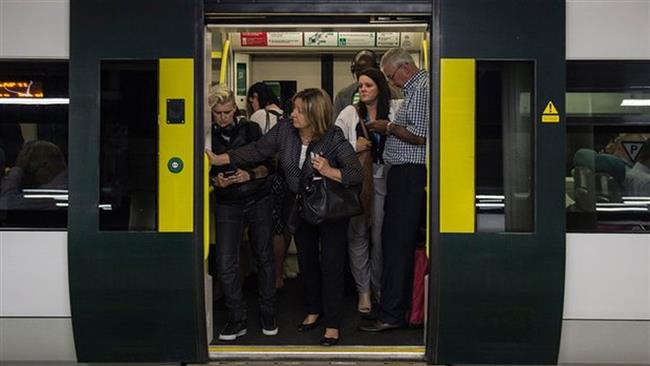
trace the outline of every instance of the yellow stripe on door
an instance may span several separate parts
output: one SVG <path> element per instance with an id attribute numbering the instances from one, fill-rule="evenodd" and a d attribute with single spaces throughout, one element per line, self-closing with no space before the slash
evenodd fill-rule
<path id="1" fill-rule="evenodd" d="M 160 232 L 193 232 L 194 148 L 194 59 L 159 59 L 159 185 L 158 189 L 159 195 L 158 216 Z"/>
<path id="2" fill-rule="evenodd" d="M 475 231 L 475 123 L 475 59 L 442 59 L 440 66 L 440 218 L 440 232 L 445 233 L 471 233 Z"/>

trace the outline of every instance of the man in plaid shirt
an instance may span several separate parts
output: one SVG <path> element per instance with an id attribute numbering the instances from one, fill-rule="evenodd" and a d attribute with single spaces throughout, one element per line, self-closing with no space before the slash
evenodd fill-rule
<path id="1" fill-rule="evenodd" d="M 370 129 L 387 135 L 383 157 L 386 164 L 390 166 L 387 178 L 387 194 L 384 208 L 385 212 L 382 230 L 382 241 L 383 259 L 380 306 L 377 320 L 372 324 L 361 326 L 360 330 L 368 332 L 379 332 L 404 326 L 409 309 L 412 289 L 414 254 L 423 211 L 426 200 L 425 190 L 426 182 L 426 142 L 430 120 L 430 103 L 429 74 L 417 67 L 409 53 L 402 48 L 393 48 L 386 52 L 381 61 L 381 68 L 391 84 L 402 89 L 404 96 L 404 100 L 393 121 L 376 120 L 369 125 Z"/>

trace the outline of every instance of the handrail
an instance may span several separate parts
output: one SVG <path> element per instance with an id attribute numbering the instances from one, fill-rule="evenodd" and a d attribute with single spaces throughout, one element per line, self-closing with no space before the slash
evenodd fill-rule
<path id="1" fill-rule="evenodd" d="M 428 71 L 429 69 L 429 47 L 428 42 L 425 38 L 424 40 L 423 38 L 421 47 L 423 56 L 423 69 Z"/>
<path id="2" fill-rule="evenodd" d="M 222 53 L 220 69 L 219 82 L 221 84 L 225 84 L 225 81 L 227 69 L 229 54 L 230 44 L 230 40 L 226 40 L 224 43 Z"/>

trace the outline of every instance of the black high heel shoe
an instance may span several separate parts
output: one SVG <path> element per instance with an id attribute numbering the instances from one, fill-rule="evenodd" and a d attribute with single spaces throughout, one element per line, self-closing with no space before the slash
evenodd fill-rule
<path id="1" fill-rule="evenodd" d="M 320 315 L 314 322 L 310 323 L 301 323 L 297 325 L 297 328 L 298 332 L 306 332 L 311 330 L 317 327 L 318 323 L 320 319 Z"/>
<path id="2" fill-rule="evenodd" d="M 338 338 L 332 338 L 324 336 L 325 337 L 321 338 L 320 343 L 321 346 L 332 346 L 336 345 L 339 341 L 340 337 Z"/>

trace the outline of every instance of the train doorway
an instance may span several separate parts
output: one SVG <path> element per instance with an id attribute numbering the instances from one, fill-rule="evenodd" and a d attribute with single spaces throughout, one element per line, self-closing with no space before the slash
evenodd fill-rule
<path id="1" fill-rule="evenodd" d="M 407 49 L 419 67 L 428 70 L 431 33 L 431 16 L 420 14 L 393 15 L 359 14 L 333 17 L 318 14 L 284 15 L 257 14 L 252 16 L 232 14 L 221 15 L 207 13 L 206 18 L 206 59 L 210 60 L 205 72 L 207 85 L 223 84 L 235 93 L 238 109 L 249 118 L 255 111 L 251 109 L 248 90 L 255 83 L 264 83 L 272 89 L 285 116 L 291 113 L 291 98 L 297 91 L 307 88 L 320 88 L 328 92 L 333 102 L 339 91 L 357 82 L 351 68 L 352 59 L 360 50 L 369 50 L 375 53 L 378 62 L 382 54 L 391 47 L 401 47 Z M 279 335 L 271 337 L 264 336 L 257 321 L 259 308 L 254 268 L 242 270 L 244 289 L 248 306 L 248 334 L 234 342 L 219 341 L 218 336 L 227 320 L 228 315 L 215 278 L 211 275 L 207 282 L 215 285 L 211 296 L 206 296 L 206 307 L 213 318 L 208 320 L 208 333 L 213 335 L 209 348 L 211 359 L 260 357 L 261 352 L 265 357 L 290 358 L 326 358 L 424 359 L 426 325 L 423 319 L 408 327 L 378 334 L 370 334 L 359 331 L 357 327 L 372 321 L 372 315 L 360 316 L 357 290 L 354 278 L 349 269 L 349 256 L 346 261 L 345 300 L 340 343 L 331 350 L 318 345 L 324 328 L 320 327 L 308 333 L 297 332 L 296 327 L 306 315 L 303 290 L 300 285 L 295 243 L 291 241 L 284 262 L 280 261 L 277 297 Z M 214 214 L 209 217 L 211 253 L 219 243 L 215 242 Z M 253 262 L 245 242 L 239 259 L 243 267 Z M 209 114 L 205 120 L 204 131 L 210 131 Z M 430 231 L 422 217 L 422 232 Z M 208 272 L 215 275 L 212 263 L 207 264 Z M 426 292 L 424 281 L 420 281 L 421 293 Z M 421 245 L 426 246 L 426 236 L 422 234 Z M 212 213 L 215 202 L 212 198 L 209 206 Z M 400 91 L 395 89 L 395 98 L 401 98 Z M 205 140 L 208 148 L 211 135 Z M 334 118 L 341 111 L 334 110 Z"/>

